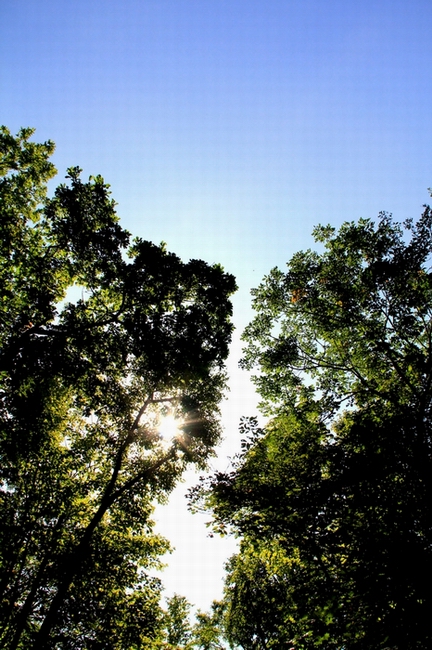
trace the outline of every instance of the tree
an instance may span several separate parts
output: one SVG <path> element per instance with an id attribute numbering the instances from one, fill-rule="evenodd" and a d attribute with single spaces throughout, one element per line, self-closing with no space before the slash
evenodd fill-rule
<path id="1" fill-rule="evenodd" d="M 266 539 L 261 545 L 258 541 L 252 545 L 243 540 L 239 553 L 231 558 L 226 565 L 227 574 L 226 578 L 224 603 L 225 607 L 226 634 L 232 647 L 239 647 L 250 650 L 270 647 L 291 648 L 297 626 L 293 625 L 295 605 L 290 595 L 289 584 L 289 576 L 293 569 L 293 562 L 288 560 L 277 542 Z"/>
<path id="2" fill-rule="evenodd" d="M 167 608 L 164 615 L 164 633 L 158 647 L 165 649 L 179 650 L 183 648 L 189 650 L 195 649 L 210 650 L 222 650 L 226 649 L 225 640 L 224 620 L 225 610 L 223 603 L 217 601 L 213 601 L 210 612 L 197 611 L 195 623 L 191 626 L 189 618 L 192 606 L 185 597 L 174 593 L 174 596 L 167 599 Z"/>
<path id="3" fill-rule="evenodd" d="M 190 639 L 191 631 L 191 626 L 189 620 L 191 605 L 184 596 L 174 594 L 172 597 L 167 599 L 167 611 L 165 617 L 166 639 L 170 647 L 179 647 L 180 645 L 187 646 Z"/>
<path id="4" fill-rule="evenodd" d="M 224 650 L 226 637 L 225 630 L 225 607 L 223 603 L 218 601 L 213 601 L 210 612 L 203 612 L 199 610 L 196 615 L 196 622 L 192 630 L 192 638 L 191 647 L 203 650 Z"/>
<path id="5" fill-rule="evenodd" d="M 298 252 L 290 261 L 286 274 L 275 268 L 254 293 L 256 316 L 243 335 L 247 345 L 242 365 L 260 370 L 255 379 L 269 423 L 261 430 L 253 419 L 243 421 L 244 445 L 231 473 L 218 474 L 192 496 L 205 500 L 214 513 L 216 528 L 230 527 L 243 537 L 240 554 L 229 565 L 226 597 L 232 638 L 238 638 L 244 648 L 303 648 L 368 649 L 372 648 L 411 649 L 429 648 L 432 640 L 428 621 L 432 603 L 432 480 L 431 465 L 432 277 L 429 266 L 432 249 L 432 211 L 427 205 L 418 223 L 406 222 L 404 230 L 383 213 L 376 224 L 368 220 L 344 224 L 337 233 L 332 227 L 318 227 L 314 233 L 324 252 Z M 275 588 L 277 605 L 271 614 L 260 604 L 260 617 L 251 617 L 251 575 L 260 569 L 261 601 L 271 602 Z M 272 561 L 261 556 L 265 547 L 273 549 Z M 288 640 L 279 633 L 287 629 Z"/>
<path id="6" fill-rule="evenodd" d="M 160 583 L 149 574 L 169 545 L 153 531 L 151 516 L 154 500 L 164 501 L 188 462 L 203 466 L 219 436 L 218 405 L 225 387 L 224 363 L 232 330 L 230 296 L 235 289 L 235 280 L 218 265 L 210 266 L 199 259 L 184 263 L 162 245 L 134 239 L 120 225 L 108 187 L 99 175 L 83 182 L 78 167 L 68 169 L 68 183 L 58 186 L 52 198 L 47 198 L 47 182 L 56 172 L 50 160 L 54 143 L 31 143 L 32 129 L 22 129 L 15 138 L 4 126 L 0 132 L 0 275 L 1 285 L 0 323 L 0 496 L 3 524 L 0 534 L 0 642 L 3 648 L 149 648 L 163 618 L 159 605 Z M 158 430 L 161 418 L 169 413 L 177 418 L 178 428 L 172 440 L 162 440 Z"/>

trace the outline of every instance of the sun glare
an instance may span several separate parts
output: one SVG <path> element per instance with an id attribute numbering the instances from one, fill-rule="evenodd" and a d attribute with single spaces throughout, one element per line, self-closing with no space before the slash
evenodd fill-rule
<path id="1" fill-rule="evenodd" d="M 175 437 L 178 433 L 179 421 L 172 415 L 167 415 L 161 419 L 160 423 L 158 427 L 158 430 L 161 436 L 165 440 L 169 440 Z"/>

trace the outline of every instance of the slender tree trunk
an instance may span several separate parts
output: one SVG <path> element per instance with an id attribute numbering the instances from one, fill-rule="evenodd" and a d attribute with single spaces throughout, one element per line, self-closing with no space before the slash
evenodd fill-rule
<path id="1" fill-rule="evenodd" d="M 152 466 L 131 479 L 118 489 L 114 489 L 121 466 L 123 457 L 128 444 L 125 444 L 118 453 L 115 466 L 111 480 L 105 491 L 98 509 L 89 523 L 79 544 L 67 559 L 65 563 L 65 571 L 59 583 L 47 614 L 35 638 L 33 650 L 41 650 L 46 647 L 51 632 L 56 623 L 60 609 L 63 604 L 73 580 L 80 571 L 90 547 L 91 540 L 95 530 L 108 510 L 122 494 L 130 489 L 146 476 L 150 477 L 157 469 L 175 456 L 176 451 L 172 450 Z"/>
<path id="2" fill-rule="evenodd" d="M 38 570 L 29 593 L 17 617 L 17 620 L 15 626 L 15 633 L 10 645 L 8 646 L 9 650 L 15 650 L 17 649 L 22 635 L 25 630 L 28 617 L 31 611 L 34 600 L 50 557 L 48 553 L 43 559 Z"/>
<path id="3" fill-rule="evenodd" d="M 36 637 L 34 645 L 35 650 L 44 648 L 45 647 L 52 629 L 56 622 L 59 611 L 66 597 L 68 591 L 75 577 L 78 573 L 82 565 L 89 548 L 91 539 L 94 531 L 102 519 L 105 513 L 112 504 L 112 500 L 109 497 L 102 499 L 101 505 L 86 529 L 82 538 L 79 544 L 75 550 L 67 559 L 65 566 L 67 567 L 58 585 L 56 593 L 51 603 L 50 607 L 41 627 Z"/>
<path id="4" fill-rule="evenodd" d="M 67 518 L 67 515 L 62 515 L 58 520 L 53 530 L 53 535 L 51 540 L 48 544 L 50 550 L 44 556 L 40 564 L 30 590 L 22 607 L 16 618 L 15 629 L 15 633 L 11 643 L 8 647 L 9 650 L 15 650 L 18 648 L 21 637 L 26 627 L 28 617 L 30 614 L 36 595 L 41 583 L 47 566 L 52 557 L 52 550 L 55 545 L 61 529 Z"/>

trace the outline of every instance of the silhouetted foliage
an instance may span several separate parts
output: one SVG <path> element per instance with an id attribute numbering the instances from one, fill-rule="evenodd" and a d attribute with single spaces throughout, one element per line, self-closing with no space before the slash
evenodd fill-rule
<path id="1" fill-rule="evenodd" d="M 225 387 L 224 363 L 232 330 L 230 295 L 235 289 L 235 280 L 218 265 L 210 266 L 199 259 L 184 263 L 162 245 L 134 239 L 120 226 L 108 187 L 100 176 L 82 182 L 79 168 L 68 169 L 68 183 L 58 186 L 52 198 L 47 198 L 47 182 L 56 172 L 49 160 L 55 146 L 30 142 L 32 129 L 24 129 L 15 137 L 3 126 L 0 132 L 0 324 L 0 495 L 2 518 L 0 533 L 0 645 L 4 648 L 147 648 L 161 625 L 160 583 L 149 574 L 169 544 L 153 532 L 151 516 L 155 500 L 164 500 L 189 462 L 203 466 L 219 436 L 218 405 Z M 158 418 L 169 412 L 179 417 L 179 432 L 172 441 L 164 442 L 158 432 Z"/>
<path id="2" fill-rule="evenodd" d="M 407 222 L 404 230 L 384 213 L 375 224 L 367 220 L 344 224 L 338 232 L 329 226 L 315 229 L 316 240 L 325 246 L 324 252 L 299 252 L 291 259 L 286 273 L 274 268 L 254 293 L 256 316 L 245 332 L 244 368 L 259 370 L 255 379 L 269 423 L 261 430 L 255 419 L 243 421 L 244 446 L 230 473 L 220 473 L 192 493 L 192 501 L 203 499 L 213 511 L 216 530 L 232 530 L 242 537 L 240 553 L 229 562 L 226 587 L 227 626 L 230 640 L 246 649 L 271 648 L 368 650 L 382 648 L 403 650 L 431 648 L 429 617 L 432 606 L 432 443 L 431 439 L 432 367 L 432 277 L 429 266 L 432 249 L 432 212 L 428 206 L 417 223 Z"/>

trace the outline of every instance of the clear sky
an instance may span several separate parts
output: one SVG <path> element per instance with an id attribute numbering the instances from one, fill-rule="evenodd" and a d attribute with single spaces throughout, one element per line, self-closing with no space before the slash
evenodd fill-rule
<path id="1" fill-rule="evenodd" d="M 233 370 L 231 399 L 223 408 L 228 453 L 236 448 L 238 416 L 255 409 L 248 381 L 234 370 L 239 353 L 238 334 L 251 317 L 249 292 L 272 266 L 282 266 L 296 250 L 312 246 L 311 230 L 318 222 L 338 225 L 347 220 L 376 216 L 382 209 L 393 213 L 396 220 L 419 216 L 432 182 L 432 3 L 428 0 L 126 0 L 2 0 L 0 7 L 0 121 L 14 132 L 21 126 L 35 126 L 37 140 L 53 139 L 58 146 L 54 159 L 62 179 L 68 166 L 79 165 L 86 176 L 100 174 L 110 183 L 122 222 L 132 233 L 159 243 L 162 239 L 183 259 L 198 258 L 220 263 L 236 276 L 240 289 L 235 298 L 236 345 L 230 363 Z M 184 515 L 180 490 L 173 508 L 161 517 L 161 526 L 170 534 L 174 526 L 178 549 L 166 578 L 168 590 L 182 592 L 200 607 L 207 607 L 212 597 L 219 597 L 221 566 L 228 543 L 206 539 L 201 521 Z M 193 539 L 187 532 L 198 527 Z"/>

